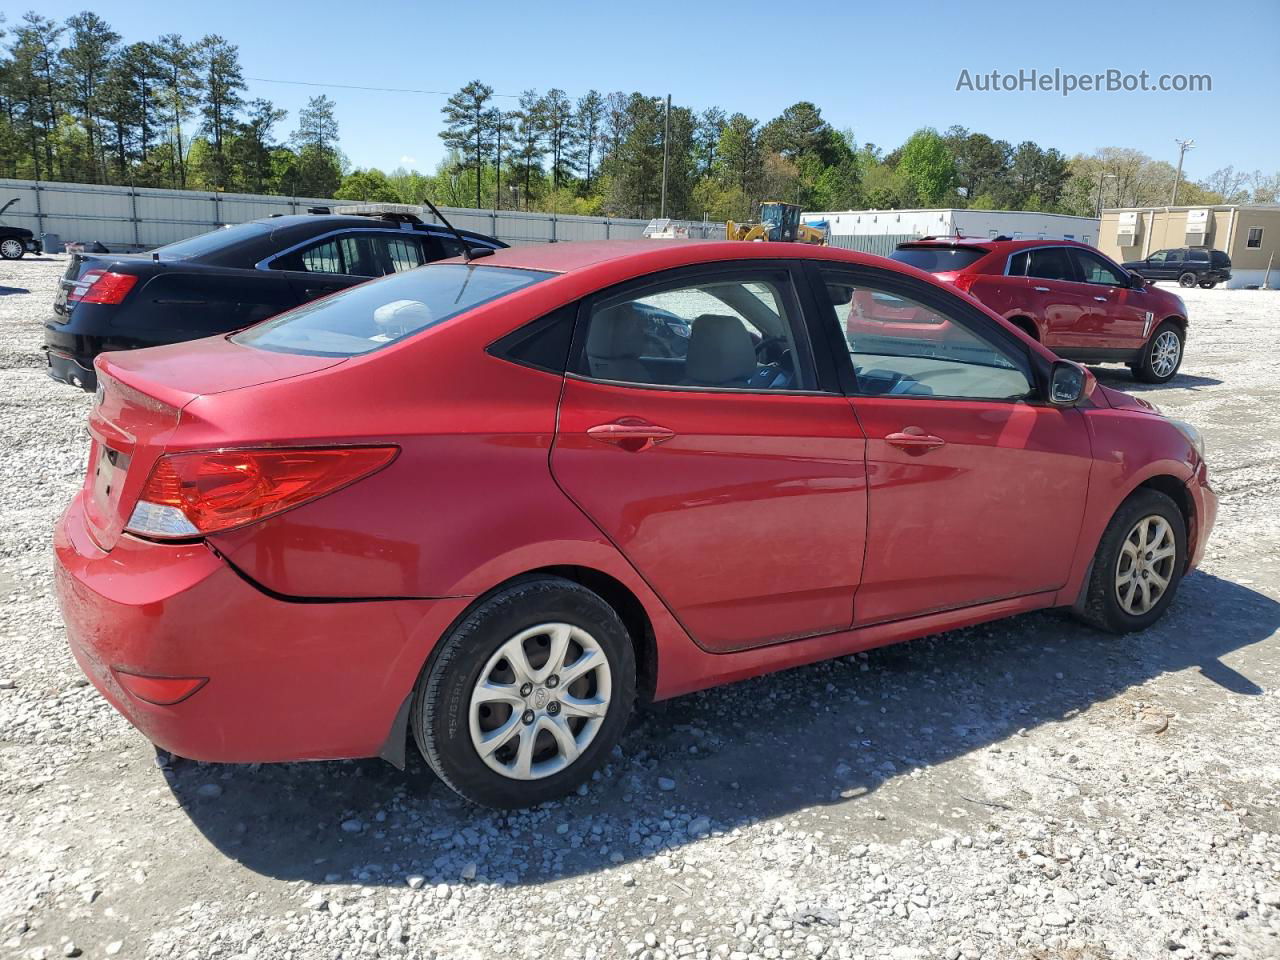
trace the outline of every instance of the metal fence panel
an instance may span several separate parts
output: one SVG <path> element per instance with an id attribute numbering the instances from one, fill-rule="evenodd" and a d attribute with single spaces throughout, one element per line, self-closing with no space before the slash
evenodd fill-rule
<path id="1" fill-rule="evenodd" d="M 35 234 L 56 234 L 64 241 L 98 241 L 114 249 L 149 249 L 224 226 L 276 214 L 305 213 L 309 207 L 352 203 L 333 199 L 218 193 L 110 185 L 52 183 L 0 178 L 0 203 L 17 196 L 19 202 L 6 212 L 4 222 L 31 228 Z M 513 244 L 640 238 L 648 221 L 506 210 L 498 211 L 463 208 L 442 208 L 442 212 L 459 228 L 473 230 Z M 690 237 L 724 239 L 723 224 L 688 223 Z"/>
<path id="2" fill-rule="evenodd" d="M 881 235 L 833 235 L 829 237 L 829 245 L 846 249 L 888 257 L 893 253 L 899 243 L 907 242 L 918 238 L 916 234 L 883 234 Z"/>

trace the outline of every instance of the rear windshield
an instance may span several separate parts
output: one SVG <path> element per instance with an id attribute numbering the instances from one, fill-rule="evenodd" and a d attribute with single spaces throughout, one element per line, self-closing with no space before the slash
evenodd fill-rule
<path id="1" fill-rule="evenodd" d="M 154 252 L 164 259 L 188 259 L 202 256 L 242 242 L 269 231 L 270 227 L 266 224 L 255 222 L 248 222 L 237 225 L 225 227 L 157 248 Z"/>
<path id="2" fill-rule="evenodd" d="M 987 255 L 987 250 L 971 248 L 942 246 L 900 246 L 892 253 L 891 258 L 922 270 L 935 273 L 962 270 Z"/>
<path id="3" fill-rule="evenodd" d="M 433 264 L 356 286 L 272 318 L 231 337 L 234 342 L 273 351 L 328 356 L 354 356 L 384 347 L 478 306 L 555 275 L 547 272 L 499 267 L 462 264 Z"/>

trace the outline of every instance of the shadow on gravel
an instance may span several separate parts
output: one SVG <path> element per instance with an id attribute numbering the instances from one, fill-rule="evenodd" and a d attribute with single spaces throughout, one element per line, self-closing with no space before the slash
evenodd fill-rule
<path id="1" fill-rule="evenodd" d="M 27 294 L 31 292 L 28 288 L 11 287 L 0 285 L 0 296 L 3 296 L 19 294 Z"/>
<path id="2" fill-rule="evenodd" d="M 164 773 L 176 798 L 213 846 L 253 870 L 282 880 L 402 885 L 408 875 L 421 875 L 428 884 L 471 878 L 506 883 L 537 883 L 562 876 L 585 874 L 678 847 L 702 829 L 688 818 L 707 817 L 715 829 L 822 808 L 833 816 L 870 817 L 880 803 L 867 797 L 894 778 L 930 768 L 1041 725 L 1056 723 L 1165 673 L 1193 669 L 1219 685 L 1218 698 L 1258 695 L 1261 685 L 1224 664 L 1221 658 L 1269 637 L 1280 627 L 1280 603 L 1241 585 L 1198 572 L 1184 581 L 1177 604 L 1156 628 L 1123 639 L 1095 632 L 1055 612 L 1026 615 L 748 681 L 679 699 L 641 715 L 623 741 L 621 753 L 585 796 L 506 816 L 468 806 L 437 781 L 412 749 L 407 774 L 378 760 L 238 767 L 175 761 Z M 1077 738 L 1140 735 L 1126 720 L 1105 712 L 1079 726 Z M 676 782 L 668 793 L 658 789 L 659 776 Z M 952 793 L 926 809 L 963 799 Z M 1164 736 L 1178 737 L 1177 720 Z M 916 790 L 906 779 L 894 789 Z"/>
<path id="3" fill-rule="evenodd" d="M 1105 367 L 1091 366 L 1090 369 L 1101 383 L 1124 392 L 1145 392 L 1175 390 L 1192 390 L 1221 385 L 1223 381 L 1213 378 L 1180 373 L 1164 384 L 1149 384 L 1137 381 L 1128 370 L 1115 367 Z"/>

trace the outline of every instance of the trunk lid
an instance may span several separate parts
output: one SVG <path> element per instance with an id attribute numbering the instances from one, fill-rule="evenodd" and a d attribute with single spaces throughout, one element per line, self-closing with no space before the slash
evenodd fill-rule
<path id="1" fill-rule="evenodd" d="M 275 353 L 234 344 L 222 336 L 188 343 L 101 355 L 97 361 L 98 393 L 88 421 L 92 444 L 84 489 L 85 513 L 90 535 L 103 550 L 112 549 L 126 525 L 150 471 L 179 426 L 182 410 L 199 396 L 219 393 L 315 372 L 343 363 L 345 358 Z"/>

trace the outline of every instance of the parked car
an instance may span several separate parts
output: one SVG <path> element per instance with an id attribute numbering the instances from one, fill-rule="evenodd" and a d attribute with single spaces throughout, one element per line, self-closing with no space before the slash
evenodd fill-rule
<path id="1" fill-rule="evenodd" d="M 161 247 L 148 254 L 74 254 L 56 292 L 52 317 L 45 325 L 45 349 L 50 377 L 88 390 L 95 389 L 94 358 L 103 351 L 133 349 L 190 340 L 243 328 L 290 308 L 376 277 L 461 254 L 461 242 L 443 226 L 424 224 L 415 209 L 397 204 L 355 205 L 343 214 L 319 213 L 270 217 L 227 227 Z M 475 246 L 496 249 L 507 245 L 491 237 L 464 231 L 463 235 Z"/>
<path id="2" fill-rule="evenodd" d="M 1151 281 L 1176 279 L 1183 288 L 1198 286 L 1205 289 L 1211 289 L 1219 283 L 1228 281 L 1231 277 L 1231 260 L 1225 252 L 1204 247 L 1191 247 L 1161 250 L 1142 260 L 1124 262 L 1124 268 L 1137 273 Z"/>
<path id="3" fill-rule="evenodd" d="M 1071 241 L 928 237 L 898 245 L 892 258 L 927 271 L 964 291 L 1062 357 L 1086 363 L 1121 362 L 1127 364 L 1137 379 L 1150 383 L 1164 383 L 1173 378 L 1182 363 L 1189 319 L 1184 301 L 1172 293 L 1157 288 L 1119 266 L 1092 247 Z"/>
<path id="4" fill-rule="evenodd" d="M 1166 613 L 1184 574 L 1200 560 L 1217 511 L 1198 432 L 1140 400 L 1110 389 L 945 282 L 887 259 L 805 244 L 570 243 L 504 250 L 482 261 L 437 263 L 352 288 L 232 335 L 99 357 L 88 476 L 55 528 L 56 586 L 73 653 L 98 690 L 156 744 L 182 757 L 230 763 L 379 756 L 403 765 L 407 728 L 443 782 L 474 802 L 502 808 L 533 804 L 575 789 L 611 754 L 636 701 L 661 700 L 718 684 L 1029 610 L 1062 606 L 1107 632 L 1142 630 Z M 688 322 L 686 355 L 647 352 L 646 316 L 656 308 Z"/>
<path id="5" fill-rule="evenodd" d="M 36 238 L 30 229 L 0 223 L 0 258 L 7 260 L 21 259 L 28 252 L 38 255 L 43 252 L 42 244 L 39 238 Z M 12 198 L 0 208 L 0 217 L 13 205 L 18 202 L 18 198 Z"/>

